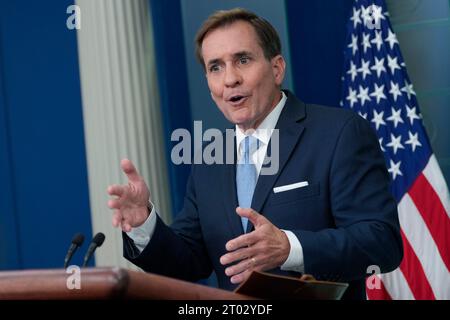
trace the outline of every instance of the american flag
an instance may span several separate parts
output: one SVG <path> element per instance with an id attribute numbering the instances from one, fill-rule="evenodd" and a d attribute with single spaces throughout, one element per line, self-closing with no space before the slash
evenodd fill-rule
<path id="1" fill-rule="evenodd" d="M 353 110 L 368 121 L 376 132 L 391 178 L 391 190 L 398 204 L 399 217 L 404 248 L 404 258 L 399 268 L 390 273 L 379 275 L 381 282 L 380 289 L 366 289 L 368 299 L 450 299 L 450 199 L 447 186 L 426 134 L 413 85 L 408 76 L 397 38 L 390 24 L 384 0 L 355 0 L 348 26 L 348 36 L 346 45 L 341 106 Z"/>

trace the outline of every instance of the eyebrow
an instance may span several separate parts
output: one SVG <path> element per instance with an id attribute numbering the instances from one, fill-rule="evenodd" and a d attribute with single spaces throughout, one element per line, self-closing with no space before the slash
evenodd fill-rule
<path id="1" fill-rule="evenodd" d="M 246 56 L 253 57 L 253 54 L 247 51 L 242 51 L 238 52 L 234 54 L 233 55 L 234 58 L 240 58 Z"/>
<path id="2" fill-rule="evenodd" d="M 253 54 L 247 51 L 240 51 L 238 52 L 233 54 L 233 58 L 236 59 L 238 59 L 245 56 L 253 57 Z M 222 61 L 221 59 L 211 59 L 213 60 L 209 60 L 207 64 L 208 67 L 212 65 L 214 65 Z"/>

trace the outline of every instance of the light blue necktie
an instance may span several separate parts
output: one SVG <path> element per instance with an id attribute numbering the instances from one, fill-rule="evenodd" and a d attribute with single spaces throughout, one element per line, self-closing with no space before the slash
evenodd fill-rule
<path id="1" fill-rule="evenodd" d="M 255 165 L 251 159 L 251 155 L 258 149 L 258 139 L 252 136 L 246 136 L 244 140 L 241 143 L 241 148 L 243 151 L 242 156 L 239 161 L 237 165 L 236 174 L 236 182 L 238 201 L 240 207 L 245 208 L 250 208 L 251 206 L 253 195 L 257 180 L 257 174 Z M 243 217 L 241 219 L 244 232 L 245 234 L 247 227 L 248 219 Z"/>

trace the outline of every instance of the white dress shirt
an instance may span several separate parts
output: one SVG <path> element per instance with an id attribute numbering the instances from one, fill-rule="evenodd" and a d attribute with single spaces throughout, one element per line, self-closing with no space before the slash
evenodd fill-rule
<path id="1" fill-rule="evenodd" d="M 267 149 L 270 139 L 279 117 L 287 99 L 286 95 L 282 91 L 282 99 L 257 128 L 252 132 L 252 136 L 256 137 L 259 141 L 259 147 L 252 155 L 252 160 L 255 165 L 258 177 L 267 151 Z M 282 230 L 288 238 L 290 245 L 290 252 L 288 258 L 281 267 L 282 270 L 304 272 L 304 263 L 302 247 L 298 239 L 293 232 L 286 230 Z M 151 212 L 145 223 L 140 226 L 131 230 L 127 234 L 134 242 L 137 248 L 142 252 L 149 242 L 154 232 L 156 224 L 156 213 L 153 205 Z M 246 136 L 242 130 L 236 124 L 236 144 L 239 148 L 237 154 L 238 164 L 242 154 L 241 142 Z"/>

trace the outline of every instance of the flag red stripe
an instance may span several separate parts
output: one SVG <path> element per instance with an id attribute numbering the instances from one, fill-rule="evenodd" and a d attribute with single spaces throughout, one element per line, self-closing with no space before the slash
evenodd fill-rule
<path id="1" fill-rule="evenodd" d="M 423 268 L 413 249 L 405 235 L 402 229 L 401 234 L 403 242 L 404 254 L 403 260 L 400 265 L 400 268 L 416 300 L 435 300 L 434 294 L 426 276 Z"/>
<path id="2" fill-rule="evenodd" d="M 440 199 L 431 185 L 423 174 L 420 174 L 408 192 L 410 196 L 421 215 L 431 234 L 431 235 L 435 242 L 438 250 L 448 270 L 450 270 L 450 220 Z"/>
<path id="3" fill-rule="evenodd" d="M 385 287 L 382 280 L 380 278 L 380 282 L 381 284 L 380 289 L 367 289 L 366 287 L 366 292 L 369 300 L 392 300 L 391 296 L 390 296 Z"/>

